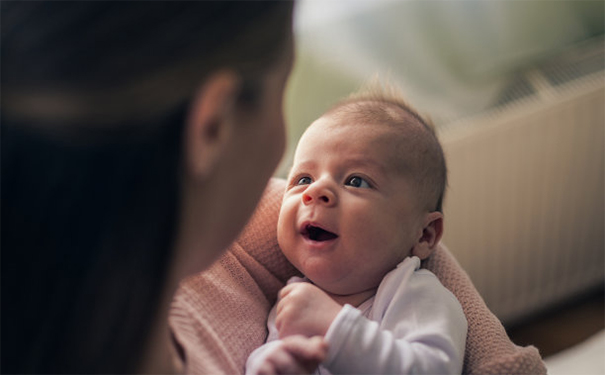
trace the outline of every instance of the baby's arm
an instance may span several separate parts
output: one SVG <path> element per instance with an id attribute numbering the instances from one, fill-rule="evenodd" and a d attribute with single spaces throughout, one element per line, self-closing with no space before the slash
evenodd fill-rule
<path id="1" fill-rule="evenodd" d="M 375 322 L 363 316 L 360 311 L 348 305 L 344 307 L 332 324 L 326 336 L 330 349 L 327 360 L 322 364 L 333 373 L 365 373 L 448 374 L 461 373 L 467 329 L 466 319 L 458 302 L 437 280 L 433 275 L 423 274 L 409 280 L 408 285 L 395 293 L 395 297 L 385 310 L 380 311 L 381 302 L 376 300 L 374 306 L 381 312 Z"/>
<path id="2" fill-rule="evenodd" d="M 309 338 L 301 335 L 294 335 L 283 339 L 269 342 L 254 351 L 248 359 L 246 366 L 246 375 L 306 374 L 313 373 L 319 364 L 325 360 L 327 353 L 327 345 L 322 337 L 317 336 Z"/>
<path id="3" fill-rule="evenodd" d="M 351 309 L 352 314 L 338 323 L 349 326 L 346 332 L 329 336 L 328 341 L 333 349 L 324 365 L 329 370 L 334 373 L 363 373 L 386 374 L 394 373 L 409 374 L 461 374 L 463 356 L 458 352 L 456 343 L 450 342 L 446 336 L 433 333 L 421 334 L 417 337 L 397 337 L 394 332 L 381 329 L 378 323 L 361 316 L 358 311 L 349 306 L 345 307 Z"/>

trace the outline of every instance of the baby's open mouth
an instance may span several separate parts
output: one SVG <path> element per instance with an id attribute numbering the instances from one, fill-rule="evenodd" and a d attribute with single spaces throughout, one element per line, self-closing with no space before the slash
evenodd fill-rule
<path id="1" fill-rule="evenodd" d="M 339 236 L 320 227 L 308 224 L 303 229 L 301 233 L 303 236 L 313 241 L 321 242 L 324 241 L 328 241 L 334 239 Z"/>

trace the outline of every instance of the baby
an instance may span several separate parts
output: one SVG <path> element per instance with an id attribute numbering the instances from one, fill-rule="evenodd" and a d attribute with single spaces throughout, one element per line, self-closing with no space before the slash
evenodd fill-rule
<path id="1" fill-rule="evenodd" d="M 306 277 L 291 279 L 280 292 L 278 302 L 269 315 L 267 343 L 251 353 L 246 366 L 246 374 L 318 373 L 322 374 L 337 373 L 357 374 L 410 373 L 448 374 L 461 373 L 468 325 L 459 303 L 429 270 L 420 269 L 421 261 L 431 255 L 441 238 L 443 230 L 442 204 L 446 183 L 446 167 L 442 149 L 431 125 L 395 95 L 382 92 L 362 92 L 338 104 L 313 123 L 303 135 L 296 150 L 278 222 L 278 242 L 285 256 Z"/>

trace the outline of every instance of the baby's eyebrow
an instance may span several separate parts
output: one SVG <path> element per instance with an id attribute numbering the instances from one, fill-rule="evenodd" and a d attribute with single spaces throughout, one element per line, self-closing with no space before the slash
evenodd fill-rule
<path id="1" fill-rule="evenodd" d="M 360 169 L 372 169 L 374 175 L 377 174 L 383 177 L 387 177 L 389 174 L 389 169 L 381 163 L 365 156 L 351 156 L 347 157 L 343 157 L 340 161 L 340 164 L 343 169 L 351 170 Z M 302 172 L 312 172 L 317 166 L 317 162 L 314 160 L 305 160 L 295 164 L 290 169 L 288 177 L 289 179 Z M 362 170 L 358 172 L 364 172 Z"/>
<path id="2" fill-rule="evenodd" d="M 307 160 L 309 161 L 302 161 L 304 162 L 294 164 L 290 169 L 290 174 L 303 170 L 309 170 L 315 167 L 316 166 L 316 162 L 312 160 Z"/>
<path id="3" fill-rule="evenodd" d="M 358 158 L 355 157 L 343 159 L 343 165 L 347 167 L 366 167 L 376 169 L 381 173 L 386 174 L 387 170 L 383 164 L 373 160 L 366 157 L 360 157 Z"/>

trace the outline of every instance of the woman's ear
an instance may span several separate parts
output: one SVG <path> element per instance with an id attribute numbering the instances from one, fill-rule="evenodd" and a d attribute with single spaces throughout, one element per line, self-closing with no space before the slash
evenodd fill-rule
<path id="1" fill-rule="evenodd" d="M 421 236 L 412 250 L 412 255 L 418 256 L 422 260 L 428 258 L 433 252 L 441 239 L 443 232 L 443 213 L 435 211 L 428 214 L 425 220 L 425 224 L 423 228 Z"/>
<path id="2" fill-rule="evenodd" d="M 185 162 L 189 173 L 198 178 L 204 178 L 211 174 L 218 162 L 234 132 L 234 125 L 233 117 L 240 86 L 240 78 L 234 71 L 222 70 L 212 74 L 203 83 L 191 104 L 187 120 L 185 134 Z"/>

